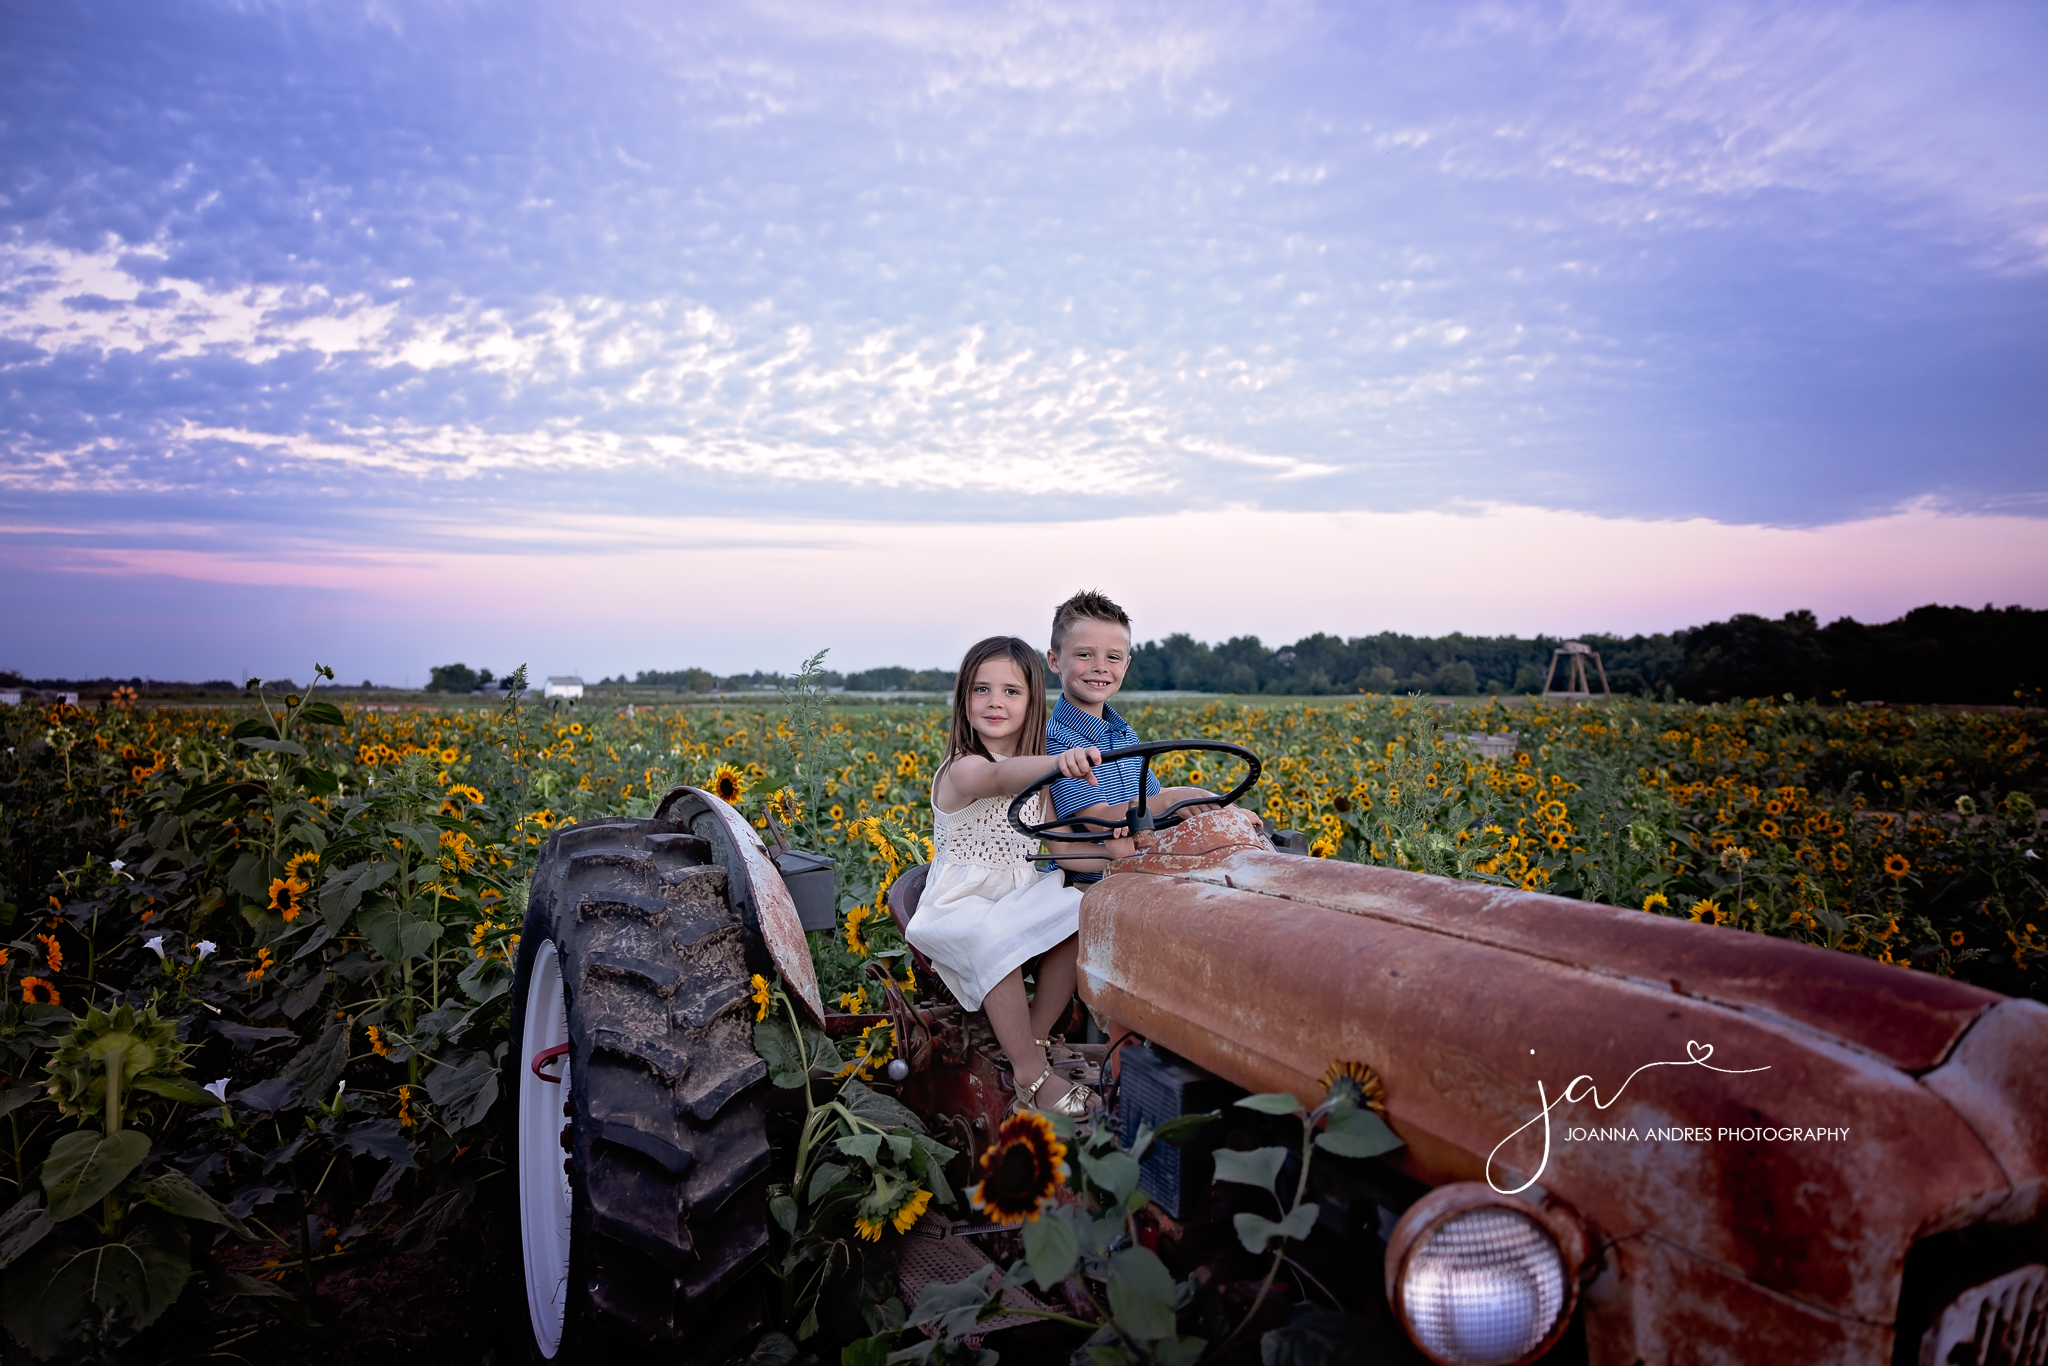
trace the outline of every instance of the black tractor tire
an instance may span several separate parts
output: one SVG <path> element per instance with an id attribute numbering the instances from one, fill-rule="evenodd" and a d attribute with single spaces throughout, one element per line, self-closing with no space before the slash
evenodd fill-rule
<path id="1" fill-rule="evenodd" d="M 769 1239 L 765 1189 L 770 1161 L 764 1106 L 766 1067 L 753 1048 L 750 974 L 760 946 L 711 844 L 671 821 L 622 819 L 567 828 L 551 837 L 533 876 L 514 983 L 506 1088 L 514 1103 L 514 1179 L 526 1190 L 542 1153 L 529 1165 L 520 1145 L 560 1107 L 567 1130 L 557 1138 L 569 1180 L 567 1270 L 556 1350 L 545 1351 L 527 1274 L 520 1277 L 528 1322 L 507 1326 L 527 1344 L 521 1360 L 571 1366 L 632 1360 L 721 1363 L 762 1329 L 764 1304 L 759 1266 Z M 555 1008 L 532 1000 L 535 961 L 544 945 L 553 945 L 569 1049 L 566 1084 L 537 1078 L 522 1050 L 529 1010 Z M 523 1248 L 535 1237 L 520 1221 Z"/>

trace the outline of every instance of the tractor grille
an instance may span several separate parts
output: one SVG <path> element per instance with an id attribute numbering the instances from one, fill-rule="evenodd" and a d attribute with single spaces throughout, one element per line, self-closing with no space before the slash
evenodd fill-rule
<path id="1" fill-rule="evenodd" d="M 1148 1046 L 1122 1049 L 1118 1096 L 1119 1134 L 1126 1147 L 1135 1141 L 1141 1124 L 1157 1126 L 1186 1114 L 1219 1109 L 1244 1093 L 1238 1087 Z M 1209 1185 L 1213 1172 L 1214 1136 L 1196 1136 L 1184 1145 L 1155 1144 L 1140 1166 L 1140 1188 L 1170 1216 L 1178 1219 Z"/>
<path id="2" fill-rule="evenodd" d="M 1952 1300 L 1922 1338 L 1919 1358 L 1920 1366 L 2048 1366 L 2048 1267 L 2033 1263 L 1966 1290 Z"/>

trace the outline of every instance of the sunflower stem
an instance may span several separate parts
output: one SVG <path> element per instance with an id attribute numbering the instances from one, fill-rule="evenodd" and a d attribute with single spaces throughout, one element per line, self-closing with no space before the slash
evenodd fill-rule
<path id="1" fill-rule="evenodd" d="M 1217 1349 L 1219 1357 L 1255 1319 L 1272 1287 L 1285 1257 L 1284 1249 L 1286 1240 L 1283 1236 L 1275 1251 L 1273 1260 L 1261 1282 L 1259 1290 L 1245 1317 Z M 1295 1196 L 1291 1206 L 1283 1212 L 1283 1218 L 1299 1207 L 1305 1194 L 1313 1150 L 1314 1120 L 1304 1114 L 1302 1118 L 1303 1136 L 1301 1168 Z"/>

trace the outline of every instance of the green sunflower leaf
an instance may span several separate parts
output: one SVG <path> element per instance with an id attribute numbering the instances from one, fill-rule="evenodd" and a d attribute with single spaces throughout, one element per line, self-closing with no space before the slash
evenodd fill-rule
<path id="1" fill-rule="evenodd" d="M 1302 1108 L 1296 1097 L 1290 1093 L 1263 1093 L 1242 1098 L 1235 1102 L 1236 1106 L 1271 1115 L 1287 1115 L 1300 1113 Z"/>
<path id="2" fill-rule="evenodd" d="M 41 1192 L 31 1191 L 0 1216 L 0 1269 L 4 1269 L 31 1249 L 53 1230 L 54 1225 L 43 1206 L 43 1198 Z"/>
<path id="3" fill-rule="evenodd" d="M 218 1099 L 186 1078 L 173 1076 L 147 1075 L 134 1079 L 133 1085 L 136 1089 L 184 1103 L 207 1107 L 217 1107 L 220 1103 Z"/>
<path id="4" fill-rule="evenodd" d="M 1084 1152 L 1079 1155 L 1079 1161 L 1091 1182 L 1111 1195 L 1115 1203 L 1122 1203 L 1137 1186 L 1140 1170 L 1138 1162 L 1129 1155 L 1113 1151 L 1100 1156 L 1092 1156 Z"/>
<path id="5" fill-rule="evenodd" d="M 1291 1211 L 1285 1219 L 1275 1222 L 1254 1214 L 1240 1213 L 1234 1216 L 1233 1223 L 1241 1243 L 1247 1251 L 1257 1254 L 1264 1253 L 1275 1239 L 1304 1240 L 1313 1228 L 1319 1212 L 1319 1205 L 1306 1201 Z"/>
<path id="6" fill-rule="evenodd" d="M 856 1135 L 843 1137 L 837 1141 L 838 1151 L 871 1164 L 876 1163 L 879 1150 L 886 1136 L 882 1134 L 867 1132 Z"/>
<path id="7" fill-rule="evenodd" d="M 805 1196 L 807 1204 L 816 1205 L 827 1192 L 847 1178 L 849 1169 L 836 1163 L 826 1163 L 819 1166 L 814 1172 Z"/>
<path id="8" fill-rule="evenodd" d="M 1131 1151 L 1132 1158 L 1142 1162 L 1149 1152 L 1152 1145 L 1162 1142 L 1178 1146 L 1184 1143 L 1208 1124 L 1220 1118 L 1220 1110 L 1178 1116 L 1149 1131 L 1141 1126 L 1139 1137 Z"/>
<path id="9" fill-rule="evenodd" d="M 1330 1112 L 1326 1128 L 1315 1136 L 1314 1142 L 1317 1147 L 1341 1157 L 1362 1158 L 1376 1156 L 1403 1146 L 1403 1142 L 1377 1113 L 1364 1108 L 1341 1108 Z"/>
<path id="10" fill-rule="evenodd" d="M 146 1134 L 124 1129 L 111 1136 L 95 1131 L 80 1131 L 64 1135 L 54 1142 L 40 1171 L 40 1178 L 49 1198 L 49 1217 L 60 1222 L 90 1209 L 146 1160 L 152 1144 Z"/>
<path id="11" fill-rule="evenodd" d="M 1268 1147 L 1246 1152 L 1220 1148 L 1214 1154 L 1215 1180 L 1250 1185 L 1272 1193 L 1277 1175 L 1289 1156 L 1289 1149 L 1282 1147 Z"/>
<path id="12" fill-rule="evenodd" d="M 1068 1210 L 1061 1208 L 1049 1211 L 1037 1219 L 1024 1224 L 1022 1231 L 1025 1255 L 1030 1265 L 1032 1277 L 1042 1289 L 1048 1290 L 1071 1274 L 1078 1258 L 1079 1244 Z"/>
<path id="13" fill-rule="evenodd" d="M 1112 1315 L 1128 1335 L 1141 1340 L 1155 1340 L 1175 1336 L 1176 1289 L 1170 1272 L 1156 1254 L 1142 1247 L 1125 1248 L 1112 1256 L 1108 1293 Z"/>

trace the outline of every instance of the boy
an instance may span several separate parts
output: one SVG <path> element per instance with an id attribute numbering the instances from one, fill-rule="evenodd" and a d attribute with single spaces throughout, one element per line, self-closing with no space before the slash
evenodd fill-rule
<path id="1" fill-rule="evenodd" d="M 1130 620 L 1125 611 L 1098 591 L 1088 590 L 1076 594 L 1056 609 L 1046 664 L 1060 678 L 1061 694 L 1047 719 L 1047 753 L 1055 755 L 1072 748 L 1092 746 L 1104 752 L 1138 743 L 1138 735 L 1107 702 L 1121 687 L 1131 656 Z M 1139 773 L 1145 771 L 1148 810 L 1156 812 L 1182 799 L 1215 795 L 1190 786 L 1162 790 L 1158 780 L 1136 757 L 1095 767 L 1096 786 L 1079 779 L 1059 778 L 1050 787 L 1055 817 L 1088 816 L 1111 820 L 1123 817 L 1136 797 Z M 1099 882 L 1101 861 L 1066 858 L 1061 865 L 1097 869 L 1069 873 L 1070 884 Z M 1090 840 L 1105 832 L 1090 831 Z"/>

